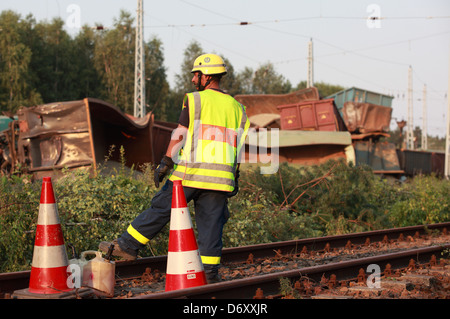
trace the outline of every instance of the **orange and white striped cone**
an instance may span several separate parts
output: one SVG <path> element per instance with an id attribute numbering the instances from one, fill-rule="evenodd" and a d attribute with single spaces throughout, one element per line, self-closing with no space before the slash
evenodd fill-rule
<path id="1" fill-rule="evenodd" d="M 42 186 L 39 211 L 36 233 L 29 287 L 28 291 L 31 293 L 42 294 L 53 294 L 71 291 L 74 289 L 68 287 L 67 280 L 70 274 L 67 271 L 68 263 L 68 259 L 66 251 L 54 194 L 52 184 L 50 177 L 44 177 Z"/>
<path id="2" fill-rule="evenodd" d="M 166 277 L 165 291 L 175 290 L 205 285 L 207 283 L 205 274 L 193 228 L 182 185 L 181 180 L 173 182 L 172 204 L 170 224 L 169 242 Z"/>

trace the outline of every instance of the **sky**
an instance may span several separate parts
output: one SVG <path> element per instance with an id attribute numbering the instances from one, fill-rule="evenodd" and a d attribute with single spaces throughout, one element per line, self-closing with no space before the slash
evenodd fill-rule
<path id="1" fill-rule="evenodd" d="M 248 66 L 254 70 L 269 62 L 273 64 L 276 70 L 295 87 L 299 82 L 307 79 L 308 42 L 312 40 L 314 60 L 314 81 L 340 85 L 346 88 L 354 87 L 393 96 L 391 129 L 397 128 L 396 121 L 408 120 L 408 68 L 412 68 L 414 126 L 423 126 L 424 85 L 426 88 L 426 116 L 429 135 L 444 137 L 446 128 L 450 66 L 450 0 L 288 0 L 229 0 L 225 1 L 209 0 L 144 0 L 144 37 L 146 41 L 155 36 L 162 41 L 169 84 L 174 87 L 175 74 L 180 72 L 185 50 L 193 40 L 199 42 L 204 51 L 221 55 L 229 60 L 238 73 Z M 50 21 L 57 16 L 65 21 L 65 28 L 74 37 L 83 25 L 111 27 L 122 9 L 136 15 L 137 0 L 0 0 L 0 10 L 13 10 L 24 17 L 30 13 L 39 21 Z M 374 16 L 380 19 L 367 19 Z"/>

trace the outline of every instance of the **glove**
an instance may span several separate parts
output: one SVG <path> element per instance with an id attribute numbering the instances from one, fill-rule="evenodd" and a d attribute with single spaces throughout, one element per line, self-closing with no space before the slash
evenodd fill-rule
<path id="1" fill-rule="evenodd" d="M 239 189 L 238 178 L 239 180 L 239 168 L 236 172 L 235 179 L 235 186 L 233 191 L 227 194 L 227 195 L 229 198 L 234 196 L 238 193 Z"/>
<path id="2" fill-rule="evenodd" d="M 163 181 L 164 177 L 169 174 L 169 172 L 173 169 L 174 165 L 174 164 L 173 160 L 169 157 L 165 155 L 161 161 L 161 162 L 155 170 L 154 173 L 154 181 L 155 185 L 158 189 L 159 183 Z"/>

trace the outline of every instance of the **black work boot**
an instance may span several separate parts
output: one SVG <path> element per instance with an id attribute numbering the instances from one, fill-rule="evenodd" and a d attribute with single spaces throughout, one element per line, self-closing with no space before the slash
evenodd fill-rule
<path id="1" fill-rule="evenodd" d="M 222 279 L 220 275 L 219 274 L 219 265 L 204 265 L 204 269 L 206 277 L 207 283 L 210 284 L 220 282 Z"/>
<path id="2" fill-rule="evenodd" d="M 108 253 L 109 247 L 110 249 L 111 244 L 114 245 L 114 249 L 112 253 L 113 256 L 121 257 L 122 259 L 127 260 L 135 260 L 137 257 L 137 253 L 133 254 L 128 252 L 120 248 L 117 238 L 111 242 L 108 242 L 104 241 L 99 244 L 99 250 L 100 250 L 105 253 Z"/>

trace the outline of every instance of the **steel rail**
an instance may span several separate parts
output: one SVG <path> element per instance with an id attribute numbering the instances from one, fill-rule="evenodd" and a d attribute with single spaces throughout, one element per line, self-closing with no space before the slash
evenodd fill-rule
<path id="1" fill-rule="evenodd" d="M 446 229 L 450 228 L 450 222 L 397 228 L 372 231 L 330 236 L 310 238 L 279 242 L 260 244 L 238 247 L 228 248 L 224 248 L 222 254 L 222 262 L 245 262 L 251 253 L 255 259 L 274 256 L 274 252 L 279 250 L 281 254 L 299 253 L 305 247 L 310 251 L 314 251 L 323 250 L 328 243 L 330 249 L 344 247 L 350 239 L 353 245 L 363 244 L 369 239 L 371 243 L 381 241 L 387 236 L 389 240 L 397 239 L 402 233 L 405 237 L 409 236 L 413 236 L 417 233 L 422 234 L 436 230 L 442 231 Z M 116 276 L 123 278 L 137 276 L 141 275 L 148 266 L 153 270 L 157 269 L 161 272 L 165 272 L 167 261 L 167 255 L 139 258 L 133 261 L 116 261 Z M 11 292 L 28 287 L 29 281 L 30 271 L 21 271 L 0 274 L 0 293 Z"/>
<path id="2" fill-rule="evenodd" d="M 422 235 L 430 231 L 437 230 L 450 229 L 450 222 L 441 223 L 426 225 L 412 226 L 372 231 L 330 236 L 309 238 L 287 241 L 260 244 L 228 248 L 224 248 L 222 252 L 222 263 L 235 262 L 245 262 L 251 253 L 255 259 L 271 257 L 275 255 L 275 251 L 280 251 L 281 254 L 300 253 L 304 246 L 310 251 L 319 251 L 324 249 L 328 243 L 330 249 L 344 247 L 350 239 L 352 244 L 357 245 L 365 244 L 368 238 L 371 243 L 382 241 L 386 235 L 389 240 L 396 240 L 402 233 L 406 239 L 406 236 L 414 236 L 417 232 Z M 151 267 L 152 270 L 157 269 L 163 273 L 166 269 L 167 255 L 161 256 L 140 258 L 134 261 L 118 261 L 116 265 L 116 274 L 125 278 L 142 274 L 146 267 Z"/>
<path id="3" fill-rule="evenodd" d="M 240 279 L 173 291 L 156 293 L 145 295 L 140 295 L 129 299 L 203 299 L 253 299 L 258 288 L 263 290 L 265 295 L 275 295 L 280 293 L 280 278 L 289 278 L 292 282 L 305 276 L 319 283 L 322 276 L 336 275 L 338 281 L 357 277 L 358 272 L 361 268 L 366 269 L 368 265 L 375 264 L 384 269 L 388 263 L 395 269 L 407 267 L 412 258 L 418 263 L 422 263 L 429 262 L 432 255 L 438 255 L 445 249 L 450 249 L 450 244 L 447 245 L 427 247 L 357 259 L 346 261 L 279 272 L 255 277 Z"/>
<path id="4" fill-rule="evenodd" d="M 269 256 L 273 256 L 274 250 L 280 250 L 281 254 L 300 253 L 304 246 L 310 251 L 319 251 L 324 249 L 328 243 L 330 249 L 344 247 L 350 239 L 352 244 L 360 245 L 366 243 L 368 238 L 371 243 L 382 241 L 386 235 L 389 240 L 396 240 L 402 233 L 405 238 L 408 236 L 413 236 L 418 232 L 420 236 L 434 230 L 442 231 L 444 228 L 450 230 L 450 222 L 443 223 L 395 228 L 371 231 L 330 236 L 310 238 L 303 239 L 246 246 L 224 249 L 222 255 L 222 260 L 225 262 L 245 261 L 248 257 L 249 252 L 253 253 L 254 258 L 264 258 Z"/>

